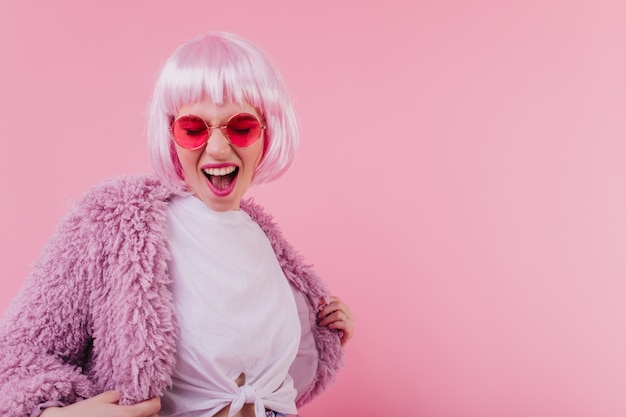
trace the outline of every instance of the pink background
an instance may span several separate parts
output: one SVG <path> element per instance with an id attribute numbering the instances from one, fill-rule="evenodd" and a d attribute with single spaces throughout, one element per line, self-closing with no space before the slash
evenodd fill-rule
<path id="1" fill-rule="evenodd" d="M 209 30 L 229 30 L 257 42 L 281 68 L 296 104 L 303 132 L 301 151 L 293 169 L 282 179 L 252 192 L 276 217 L 288 237 L 351 306 L 357 318 L 357 334 L 347 348 L 346 368 L 329 391 L 301 411 L 302 416 L 340 415 L 351 416 L 413 415 L 429 417 L 622 416 L 626 414 L 626 7 L 625 1 L 330 1 L 174 1 L 45 2 L 0 0 L 0 184 L 2 191 L 0 226 L 0 312 L 20 287 L 32 262 L 71 200 L 79 197 L 87 188 L 111 176 L 150 171 L 144 136 L 145 111 L 155 77 L 164 59 L 183 41 Z"/>

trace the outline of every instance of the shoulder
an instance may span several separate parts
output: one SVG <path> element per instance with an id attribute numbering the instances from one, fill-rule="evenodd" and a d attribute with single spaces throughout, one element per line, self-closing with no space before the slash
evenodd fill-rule
<path id="1" fill-rule="evenodd" d="M 302 258 L 292 245 L 286 240 L 278 225 L 274 220 L 272 215 L 265 211 L 262 206 L 255 202 L 252 198 L 241 200 L 241 209 L 247 213 L 253 221 L 255 221 L 266 235 L 272 247 L 283 270 L 287 269 L 291 269 L 291 265 L 294 263 L 304 262 Z"/>
<path id="2" fill-rule="evenodd" d="M 105 221 L 117 217 L 123 217 L 144 212 L 165 212 L 168 203 L 172 193 L 162 185 L 156 177 L 149 175 L 138 175 L 125 177 L 115 177 L 93 187 L 86 192 L 77 200 L 71 204 L 70 216 L 80 216 L 82 220 L 95 221 Z"/>
<path id="3" fill-rule="evenodd" d="M 273 219 L 273 216 L 265 211 L 261 205 L 257 203 L 251 198 L 246 199 L 242 200 L 240 205 L 242 210 L 246 212 L 266 233 L 271 232 L 280 234 L 280 231 L 277 226 Z"/>
<path id="4" fill-rule="evenodd" d="M 101 238 L 107 241 L 114 235 L 124 231 L 153 229 L 154 232 L 164 232 L 167 213 L 167 208 L 172 192 L 165 188 L 156 177 L 149 175 L 132 176 L 111 178 L 93 187 L 87 191 L 78 199 L 70 203 L 69 209 L 63 220 L 58 224 L 57 231 L 60 236 L 91 236 L 89 240 Z"/>
<path id="5" fill-rule="evenodd" d="M 117 209 L 120 207 L 126 207 L 130 205 L 140 205 L 158 202 L 167 202 L 170 198 L 172 193 L 164 187 L 156 177 L 149 175 L 135 175 L 137 176 L 119 177 L 112 178 L 90 189 L 78 200 L 77 205 L 81 207 L 96 209 Z"/>

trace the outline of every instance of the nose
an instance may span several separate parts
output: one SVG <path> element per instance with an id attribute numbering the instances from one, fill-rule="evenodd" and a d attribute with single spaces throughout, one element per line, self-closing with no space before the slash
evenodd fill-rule
<path id="1" fill-rule="evenodd" d="M 205 152 L 215 159 L 218 160 L 224 160 L 230 154 L 231 150 L 230 142 L 228 140 L 225 136 L 223 130 L 219 128 L 211 128 L 211 133 L 209 137 L 205 148 Z"/>

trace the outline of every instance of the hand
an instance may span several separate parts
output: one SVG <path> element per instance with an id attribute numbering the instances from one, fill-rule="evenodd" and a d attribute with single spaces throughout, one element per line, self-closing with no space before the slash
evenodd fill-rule
<path id="1" fill-rule="evenodd" d="M 53 407 L 45 409 L 40 417 L 158 417 L 157 413 L 161 407 L 160 398 L 158 397 L 132 405 L 117 405 L 121 395 L 118 391 L 107 391 L 89 399 L 75 403 L 65 407 Z"/>
<path id="2" fill-rule="evenodd" d="M 337 297 L 331 295 L 330 302 L 318 313 L 319 325 L 322 326 L 326 326 L 331 329 L 342 330 L 341 343 L 342 347 L 353 337 L 354 331 L 354 319 L 348 307 Z"/>

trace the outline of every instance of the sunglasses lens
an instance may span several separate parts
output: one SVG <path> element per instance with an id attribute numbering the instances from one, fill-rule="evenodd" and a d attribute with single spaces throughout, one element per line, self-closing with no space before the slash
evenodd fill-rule
<path id="1" fill-rule="evenodd" d="M 177 144 L 184 148 L 191 149 L 196 149 L 206 143 L 208 136 L 208 130 L 204 121 L 196 116 L 191 115 L 187 116 L 183 116 L 175 121 L 172 127 L 172 133 Z"/>
<path id="2" fill-rule="evenodd" d="M 242 113 L 234 116 L 230 119 L 226 127 L 226 132 L 229 139 L 234 145 L 244 147 L 250 146 L 260 138 L 261 130 L 261 123 L 253 115 Z"/>

